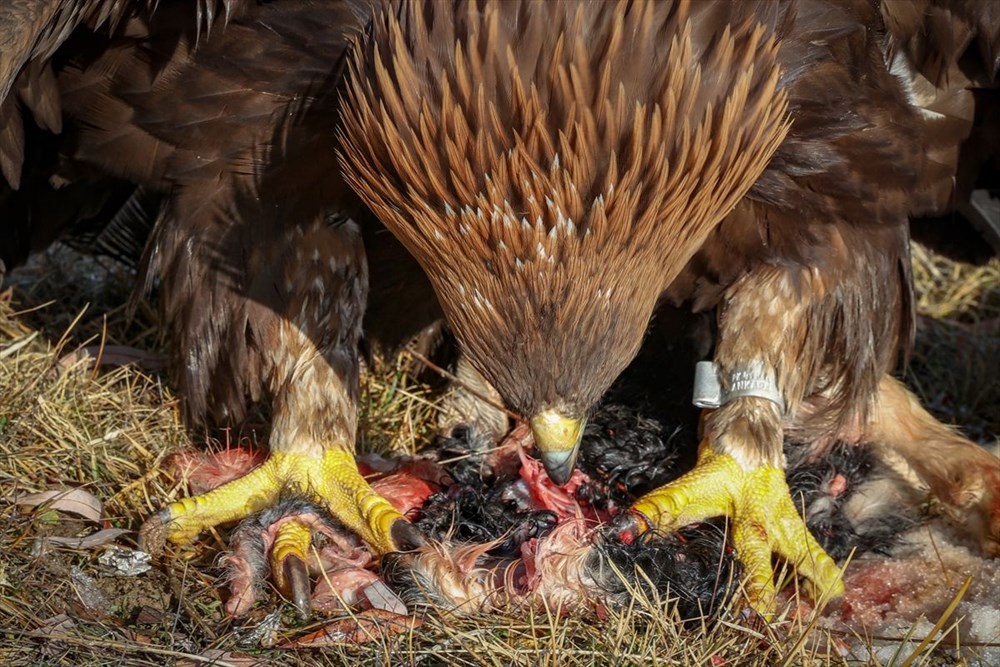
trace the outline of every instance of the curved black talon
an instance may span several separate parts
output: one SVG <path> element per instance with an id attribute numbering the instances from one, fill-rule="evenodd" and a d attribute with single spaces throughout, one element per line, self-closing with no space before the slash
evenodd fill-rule
<path id="1" fill-rule="evenodd" d="M 147 518 L 139 529 L 138 544 L 139 549 L 155 557 L 159 556 L 164 552 L 167 541 L 167 525 L 171 519 L 169 508 L 164 508 Z"/>
<path id="2" fill-rule="evenodd" d="M 284 559 L 282 566 L 282 579 L 284 583 L 282 594 L 294 605 L 301 620 L 307 620 L 311 613 L 311 586 L 306 563 L 298 557 L 291 556 Z"/>
<path id="3" fill-rule="evenodd" d="M 602 533 L 605 537 L 627 545 L 632 544 L 638 537 L 649 529 L 649 523 L 645 516 L 629 509 L 617 515 L 607 524 Z"/>
<path id="4" fill-rule="evenodd" d="M 390 535 L 398 551 L 410 551 L 418 549 L 427 545 L 427 538 L 416 526 L 409 521 L 404 519 L 397 519 L 390 528 Z"/>

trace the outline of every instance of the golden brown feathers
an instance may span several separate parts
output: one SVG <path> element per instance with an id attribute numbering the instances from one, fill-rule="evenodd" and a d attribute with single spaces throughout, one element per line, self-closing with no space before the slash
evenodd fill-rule
<path id="1" fill-rule="evenodd" d="M 1000 251 L 1000 222 L 990 220 L 970 202 L 973 190 L 981 187 L 992 188 L 990 177 L 980 178 L 1000 163 L 1000 135 L 995 125 L 1000 105 L 997 94 L 1000 72 L 1000 4 L 986 0 L 883 0 L 879 8 L 887 26 L 886 57 L 891 72 L 900 80 L 909 100 L 919 112 L 921 126 L 918 133 L 926 160 L 909 209 L 910 216 L 935 215 L 963 216 L 979 228 L 996 249 Z M 939 236 L 954 236 L 954 222 L 941 220 L 936 225 L 945 229 Z"/>
<path id="2" fill-rule="evenodd" d="M 485 357 L 502 345 L 494 332 L 522 335 L 563 371 L 580 362 L 602 390 L 635 352 L 656 299 L 720 221 L 755 182 L 787 131 L 786 96 L 779 88 L 774 16 L 730 16 L 705 35 L 713 6 L 685 3 L 489 3 L 457 2 L 453 13 L 434 2 L 418 2 L 376 16 L 369 31 L 354 48 L 343 115 L 343 169 L 352 186 L 424 266 L 463 345 Z M 612 353 L 611 362 L 593 365 L 548 342 L 574 331 L 573 345 L 594 341 L 581 357 L 600 350 Z M 532 410 L 561 392 L 553 385 L 515 408 Z M 487 376 L 514 396 L 518 378 L 493 371 Z M 559 384 L 524 368 L 518 369 L 544 384 Z"/>

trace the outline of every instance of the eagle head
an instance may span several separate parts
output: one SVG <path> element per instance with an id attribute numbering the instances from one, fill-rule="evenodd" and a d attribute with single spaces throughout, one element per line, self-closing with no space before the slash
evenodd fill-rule
<path id="1" fill-rule="evenodd" d="M 587 414 L 638 351 L 658 298 L 721 220 L 753 184 L 787 131 L 785 94 L 780 90 L 774 31 L 754 16 L 736 22 L 725 2 L 715 7 L 713 30 L 695 19 L 691 3 L 647 2 L 413 1 L 376 15 L 349 55 L 346 87 L 341 102 L 341 166 L 349 183 L 424 268 L 464 353 L 501 394 L 510 408 L 529 419 L 548 474 L 559 483 L 571 474 Z"/>

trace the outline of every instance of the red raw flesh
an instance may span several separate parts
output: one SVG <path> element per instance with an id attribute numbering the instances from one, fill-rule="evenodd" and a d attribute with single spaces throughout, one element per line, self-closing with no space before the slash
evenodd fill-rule
<path id="1" fill-rule="evenodd" d="M 520 476 L 528 486 L 533 502 L 533 509 L 553 511 L 560 522 L 581 517 L 600 524 L 612 518 L 609 512 L 598 510 L 586 502 L 580 502 L 577 498 L 578 489 L 591 481 L 581 469 L 575 469 L 566 484 L 559 486 L 552 482 L 540 461 L 529 456 L 522 451 L 520 456 L 521 462 Z"/>
<path id="2" fill-rule="evenodd" d="M 185 449 L 170 455 L 165 464 L 173 476 L 187 480 L 193 494 L 200 495 L 237 478 L 241 477 L 254 468 L 258 467 L 265 459 L 265 452 L 247 447 L 233 447 L 217 452 L 203 452 L 193 449 Z"/>
<path id="3" fill-rule="evenodd" d="M 420 509 L 424 504 L 428 497 L 441 489 L 439 485 L 414 476 L 411 471 L 401 470 L 396 472 L 387 474 L 370 481 L 373 490 L 390 502 L 396 510 L 405 515 Z"/>

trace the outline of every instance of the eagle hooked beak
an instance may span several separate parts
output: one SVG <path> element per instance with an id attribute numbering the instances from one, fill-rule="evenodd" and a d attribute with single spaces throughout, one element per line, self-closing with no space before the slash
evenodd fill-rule
<path id="1" fill-rule="evenodd" d="M 542 412 L 533 417 L 530 422 L 537 450 L 550 479 L 557 484 L 562 485 L 568 481 L 574 469 L 586 420 L 568 417 L 550 409 Z"/>

